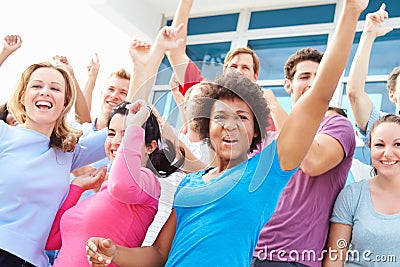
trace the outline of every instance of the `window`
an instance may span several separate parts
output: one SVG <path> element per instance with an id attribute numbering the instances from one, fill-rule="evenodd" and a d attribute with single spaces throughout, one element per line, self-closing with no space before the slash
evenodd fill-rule
<path id="1" fill-rule="evenodd" d="M 292 8 L 252 12 L 249 27 L 249 29 L 257 29 L 278 27 L 287 26 L 291 26 L 313 24 L 333 22 L 335 9 L 336 4 L 331 4 L 327 5 L 324 5 Z"/>
<path id="2" fill-rule="evenodd" d="M 203 76 L 208 79 L 213 80 L 218 74 L 222 74 L 223 68 L 223 64 L 226 54 L 230 50 L 231 42 L 222 42 L 220 43 L 215 43 L 192 45 L 188 45 L 186 52 L 189 57 L 194 61 L 201 71 Z"/>
<path id="3" fill-rule="evenodd" d="M 182 125 L 181 117 L 178 108 L 171 92 L 168 88 L 168 90 L 163 89 L 165 90 L 158 90 L 154 91 L 153 95 L 152 102 L 157 109 L 161 116 L 165 117 L 168 121 L 170 125 L 171 125 L 177 129 L 179 129 Z"/>
<path id="4" fill-rule="evenodd" d="M 284 75 L 283 68 L 286 61 L 290 55 L 291 55 L 301 48 L 306 47 L 312 47 L 322 52 L 324 52 L 326 48 L 326 44 L 328 39 L 328 35 L 316 35 L 312 36 L 293 37 L 285 38 L 264 39 L 258 40 L 249 40 L 248 46 L 254 50 L 259 57 L 260 61 L 260 65 L 259 80 L 278 79 L 284 79 Z"/>
<path id="5" fill-rule="evenodd" d="M 369 68 L 368 75 L 387 75 L 391 72 L 393 68 L 400 65 L 399 49 L 400 45 L 400 29 L 396 29 L 382 37 L 379 37 L 376 39 L 371 52 Z M 361 37 L 361 33 L 357 33 L 355 37 L 355 41 L 353 45 L 349 61 L 348 61 L 345 72 L 345 76 L 349 74 L 351 64 L 355 54 Z"/>
<path id="6" fill-rule="evenodd" d="M 290 96 L 283 88 L 284 73 L 283 68 L 288 57 L 299 49 L 305 47 L 312 47 L 322 52 L 326 50 L 327 44 L 335 29 L 335 24 L 345 0 L 331 0 L 327 5 L 325 1 L 306 1 L 303 5 L 314 4 L 307 6 L 258 10 L 245 9 L 214 16 L 194 17 L 189 19 L 187 54 L 199 67 L 204 77 L 208 79 L 213 79 L 224 71 L 222 67 L 226 54 L 231 48 L 246 45 L 254 50 L 260 59 L 259 84 L 264 88 L 271 88 L 285 110 L 289 113 L 291 109 L 291 101 Z M 395 0 L 385 0 L 389 14 L 389 24 L 394 25 L 395 30 L 383 37 L 378 37 L 374 44 L 371 55 L 368 77 L 366 86 L 366 90 L 374 103 L 381 111 L 394 112 L 394 106 L 388 99 L 386 84 L 387 77 L 393 68 L 400 65 L 400 58 L 397 51 L 400 46 L 400 14 L 400 0 Z M 167 85 L 172 74 L 168 60 L 164 58 L 157 79 L 158 89 L 154 94 L 158 107 L 165 115 L 175 108 L 172 94 L 163 85 Z M 345 84 L 348 78 L 350 66 L 359 42 L 361 32 L 357 32 L 350 56 L 343 76 L 338 85 L 342 92 L 334 95 L 333 102 L 348 110 L 349 119 L 354 123 L 353 117 L 346 93 Z M 367 9 L 358 20 L 363 21 L 367 13 L 376 11 L 383 1 L 371 0 Z M 171 123 L 181 123 L 177 116 L 170 115 Z"/>
<path id="7" fill-rule="evenodd" d="M 239 13 L 234 13 L 236 14 L 231 14 L 211 16 L 192 18 L 189 19 L 188 24 L 188 35 L 205 34 L 216 33 L 223 32 L 236 31 L 237 23 L 238 23 Z M 169 20 L 166 25 L 171 25 L 173 20 Z"/>
<path id="8" fill-rule="evenodd" d="M 186 54 L 194 61 L 201 71 L 203 76 L 208 79 L 213 80 L 218 74 L 222 74 L 223 68 L 223 62 L 225 58 L 227 52 L 229 51 L 231 44 L 230 42 L 223 42 L 219 43 L 213 43 L 194 45 L 187 45 Z M 158 71 L 156 84 L 160 85 L 163 84 L 169 84 L 170 79 L 173 71 L 167 58 L 165 56 Z"/>

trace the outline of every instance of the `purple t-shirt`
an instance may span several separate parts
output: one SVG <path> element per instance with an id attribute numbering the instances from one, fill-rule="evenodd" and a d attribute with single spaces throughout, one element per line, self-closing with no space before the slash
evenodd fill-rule
<path id="1" fill-rule="evenodd" d="M 300 168 L 289 181 L 281 196 L 277 207 L 273 215 L 267 224 L 262 229 L 258 243 L 253 256 L 265 260 L 284 261 L 299 262 L 309 266 L 321 266 L 323 257 L 322 252 L 326 243 L 329 225 L 329 221 L 332 211 L 333 205 L 338 194 L 345 184 L 351 165 L 355 147 L 356 144 L 354 130 L 349 120 L 341 115 L 325 117 L 321 123 L 317 134 L 326 134 L 336 139 L 342 146 L 345 153 L 345 157 L 340 164 L 322 175 L 316 176 L 308 176 Z"/>

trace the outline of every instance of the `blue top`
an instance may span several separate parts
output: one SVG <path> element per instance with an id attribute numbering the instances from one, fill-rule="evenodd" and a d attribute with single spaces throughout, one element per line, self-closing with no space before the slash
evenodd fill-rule
<path id="1" fill-rule="evenodd" d="M 202 177 L 208 170 L 204 170 L 187 175 L 180 184 L 175 194 L 174 206 L 177 217 L 177 223 L 176 232 L 166 266 L 250 266 L 252 256 L 261 229 L 273 214 L 283 189 L 297 168 L 290 171 L 282 171 L 276 151 L 276 139 L 258 154 L 234 167 L 226 170 L 221 174 L 207 183 L 203 181 Z"/>
<path id="2" fill-rule="evenodd" d="M 369 139 L 370 130 L 371 130 L 373 124 L 382 117 L 386 115 L 387 115 L 387 113 L 380 111 L 373 105 L 373 107 L 367 125 L 366 131 L 364 132 L 360 129 L 358 125 L 355 125 L 355 129 L 356 129 L 358 133 L 358 137 L 366 144 L 368 143 Z"/>
<path id="3" fill-rule="evenodd" d="M 23 128 L 9 126 L 1 120 L 0 125 L 0 167 L 1 171 L 0 180 L 0 248 L 9 252 L 39 267 L 49 266 L 48 259 L 44 252 L 46 241 L 56 213 L 68 191 L 70 179 L 69 173 L 73 170 L 105 157 L 104 147 L 103 147 L 106 136 L 106 131 L 100 131 L 85 138 L 81 138 L 74 152 L 68 153 L 49 147 L 49 138 L 39 132 Z"/>
<path id="4" fill-rule="evenodd" d="M 399 229 L 400 221 L 400 213 L 394 214 L 383 214 L 376 211 L 373 206 L 370 193 L 369 180 L 361 180 L 363 181 L 353 183 L 343 189 L 337 199 L 333 211 L 331 222 L 349 225 L 352 227 L 352 234 L 349 252 L 347 254 L 348 260 L 344 266 L 374 266 L 378 267 L 385 266 L 399 266 L 400 254 L 400 233 Z"/>

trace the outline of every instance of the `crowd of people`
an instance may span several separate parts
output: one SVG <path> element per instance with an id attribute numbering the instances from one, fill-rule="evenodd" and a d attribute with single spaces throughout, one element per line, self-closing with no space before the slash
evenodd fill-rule
<path id="1" fill-rule="evenodd" d="M 324 52 L 307 46 L 293 53 L 284 64 L 284 88 L 291 97 L 293 110 L 287 114 L 270 89 L 264 90 L 257 84 L 260 63 L 255 51 L 245 46 L 227 51 L 222 74 L 213 80 L 205 79 L 200 70 L 186 53 L 187 27 L 193 0 L 180 0 L 172 24 L 161 29 L 152 44 L 138 38 L 133 39 L 128 51 L 133 65 L 131 72 L 122 68 L 110 73 L 101 92 L 100 113 L 91 116 L 92 96 L 100 66 L 98 54 L 88 63 L 87 82 L 81 87 L 66 56 L 56 55 L 50 60 L 33 63 L 24 70 L 10 99 L 4 100 L 0 110 L 0 166 L 3 170 L 0 181 L 0 266 L 11 267 L 34 266 L 42 267 L 159 266 L 396 266 L 396 259 L 400 261 L 400 245 L 396 227 L 400 220 L 400 146 L 400 117 L 395 114 L 384 114 L 375 107 L 364 89 L 372 46 L 376 38 L 385 35 L 393 29 L 382 25 L 389 16 L 384 3 L 377 11 L 367 14 L 359 45 L 350 69 L 347 92 L 356 124 L 352 125 L 343 109 L 329 105 L 350 55 L 359 16 L 368 7 L 368 0 L 345 0 L 334 34 Z M 170 83 L 171 91 L 179 108 L 183 127 L 176 130 L 163 118 L 149 100 L 158 69 L 165 55 L 169 59 L 174 73 Z M 371 174 L 355 182 L 351 172 L 356 144 L 355 129 L 371 150 Z M 22 46 L 22 36 L 6 35 L 0 53 L 0 65 Z M 389 99 L 399 108 L 400 66 L 391 72 L 387 83 Z M 383 261 L 381 256 L 391 256 L 392 261 Z"/>

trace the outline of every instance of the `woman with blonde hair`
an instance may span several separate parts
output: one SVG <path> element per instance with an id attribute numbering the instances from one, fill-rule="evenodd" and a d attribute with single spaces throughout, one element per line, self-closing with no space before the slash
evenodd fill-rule
<path id="1" fill-rule="evenodd" d="M 68 191 L 71 171 L 105 157 L 105 152 L 103 146 L 107 131 L 101 131 L 80 140 L 81 132 L 70 127 L 65 120 L 75 100 L 75 86 L 67 70 L 61 66 L 46 62 L 39 62 L 31 65 L 23 72 L 13 95 L 8 103 L 8 108 L 20 124 L 16 127 L 10 126 L 0 120 L 0 167 L 2 171 L 0 178 L 0 266 L 49 266 L 48 259 L 44 251 L 45 246 L 55 215 Z M 92 182 L 102 177 L 93 173 L 86 178 Z"/>

